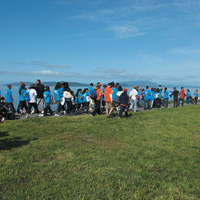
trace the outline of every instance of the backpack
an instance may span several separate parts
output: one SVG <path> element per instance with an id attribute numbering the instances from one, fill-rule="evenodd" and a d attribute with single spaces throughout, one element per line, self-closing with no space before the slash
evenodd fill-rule
<path id="1" fill-rule="evenodd" d="M 29 91 L 27 91 L 25 97 L 25 101 L 30 101 L 30 96 Z"/>
<path id="2" fill-rule="evenodd" d="M 97 97 L 97 90 L 95 88 L 92 92 L 91 90 L 90 96 L 91 94 L 91 99 L 96 99 Z"/>

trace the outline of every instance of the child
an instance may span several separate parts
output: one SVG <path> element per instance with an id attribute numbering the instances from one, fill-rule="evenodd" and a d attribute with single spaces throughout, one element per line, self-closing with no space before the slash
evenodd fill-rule
<path id="1" fill-rule="evenodd" d="M 46 86 L 44 89 L 44 93 L 43 94 L 45 103 L 44 116 L 48 116 L 47 115 L 48 110 L 52 116 L 53 112 L 51 109 L 50 104 L 51 93 L 50 95 L 50 90 L 49 86 Z"/>
<path id="2" fill-rule="evenodd" d="M 86 88 L 84 89 L 82 95 L 83 93 L 83 106 L 84 104 L 83 109 L 83 113 L 86 108 L 86 112 L 88 115 L 89 105 L 90 101 L 89 90 L 90 89 Z"/>

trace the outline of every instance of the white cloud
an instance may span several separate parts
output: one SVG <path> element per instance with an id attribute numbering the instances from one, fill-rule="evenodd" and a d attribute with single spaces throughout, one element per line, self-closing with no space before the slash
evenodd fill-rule
<path id="1" fill-rule="evenodd" d="M 144 32 L 140 32 L 138 28 L 134 26 L 128 25 L 115 25 L 111 27 L 110 30 L 112 30 L 116 36 L 116 37 L 121 39 L 123 38 L 134 37 L 143 35 L 147 34 Z"/>
<path id="2" fill-rule="evenodd" d="M 27 62 L 9 62 L 9 64 L 20 65 L 28 65 L 35 66 L 44 67 L 50 69 L 67 69 L 71 68 L 70 66 L 66 65 L 50 64 L 45 62 L 39 61 L 33 61 L 29 62 L 25 63 Z"/>

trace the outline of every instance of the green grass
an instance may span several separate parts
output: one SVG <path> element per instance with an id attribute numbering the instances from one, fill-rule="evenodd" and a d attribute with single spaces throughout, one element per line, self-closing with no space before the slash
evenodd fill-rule
<path id="1" fill-rule="evenodd" d="M 187 199 L 200 199 L 200 106 L 189 106 L 134 113 L 128 119 L 116 117 L 108 120 L 105 115 L 92 117 L 90 116 L 83 116 L 50 118 L 39 118 L 15 121 L 6 121 L 0 128 L 0 199 L 16 200 L 31 199 L 116 199 Z"/>

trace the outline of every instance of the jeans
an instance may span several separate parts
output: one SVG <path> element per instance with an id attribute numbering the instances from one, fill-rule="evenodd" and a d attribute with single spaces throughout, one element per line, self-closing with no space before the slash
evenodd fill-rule
<path id="1" fill-rule="evenodd" d="M 187 96 L 186 99 L 186 103 L 189 104 L 190 102 L 190 96 Z"/>
<path id="2" fill-rule="evenodd" d="M 101 114 L 100 107 L 101 104 L 99 103 L 101 103 L 100 100 L 95 100 L 95 108 L 93 112 L 92 111 L 92 115 L 95 115 L 97 113 L 100 115 Z"/>
<path id="3" fill-rule="evenodd" d="M 47 115 L 48 110 L 52 115 L 53 111 L 51 110 L 50 103 L 45 103 L 44 115 Z"/>
<path id="4" fill-rule="evenodd" d="M 179 106 L 179 102 L 178 98 L 174 98 L 174 107 L 178 107 Z"/>
<path id="5" fill-rule="evenodd" d="M 131 111 L 134 105 L 134 112 L 136 112 L 137 108 L 137 100 L 135 99 L 134 101 L 131 97 L 130 103 L 131 103 L 130 109 Z"/>
<path id="6" fill-rule="evenodd" d="M 60 110 L 60 100 L 59 100 L 57 101 L 56 102 L 57 106 L 56 109 L 56 113 L 57 115 Z"/>
<path id="7" fill-rule="evenodd" d="M 157 108 L 160 108 L 161 106 L 161 99 L 160 98 L 156 98 L 155 100 L 155 104 Z"/>
<path id="8" fill-rule="evenodd" d="M 184 98 L 182 99 L 181 97 L 179 100 L 179 105 L 181 102 L 183 107 L 184 105 Z"/>
<path id="9" fill-rule="evenodd" d="M 144 100 L 144 110 L 149 109 L 150 109 L 149 102 L 149 100 Z"/>
<path id="10" fill-rule="evenodd" d="M 195 97 L 195 104 L 197 104 L 198 98 L 199 97 Z"/>
<path id="11" fill-rule="evenodd" d="M 163 107 L 165 106 L 166 109 L 168 106 L 168 98 L 164 98 Z"/>
<path id="12" fill-rule="evenodd" d="M 119 117 L 121 118 L 122 116 L 123 111 L 125 111 L 125 116 L 127 119 L 128 115 L 128 110 L 126 106 L 122 106 L 120 105 Z"/>

